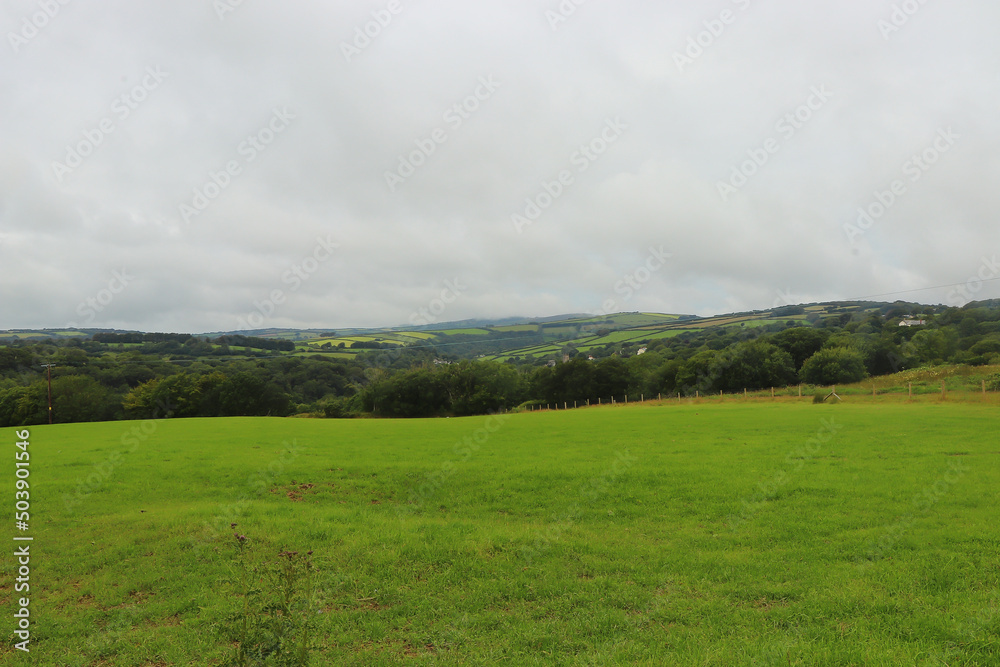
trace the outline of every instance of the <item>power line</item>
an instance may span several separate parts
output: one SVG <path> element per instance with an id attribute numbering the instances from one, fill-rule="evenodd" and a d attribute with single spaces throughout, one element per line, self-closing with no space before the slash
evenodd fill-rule
<path id="1" fill-rule="evenodd" d="M 907 290 L 894 292 L 857 297 L 847 300 L 850 301 L 857 301 L 888 296 L 941 289 L 960 286 L 965 283 L 954 283 L 952 284 Z M 980 282 L 991 282 L 1000 280 L 1000 277 L 996 278 L 993 278 L 981 280 Z"/>

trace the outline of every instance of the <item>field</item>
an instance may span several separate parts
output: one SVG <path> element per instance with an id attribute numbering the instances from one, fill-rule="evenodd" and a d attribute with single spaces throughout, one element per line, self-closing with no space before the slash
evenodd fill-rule
<path id="1" fill-rule="evenodd" d="M 1000 665 L 1000 524 L 996 501 L 1000 472 L 997 405 L 946 403 L 924 396 L 920 402 L 813 404 L 807 399 L 673 402 L 460 419 L 399 421 L 379 420 L 215 419 L 44 426 L 31 428 L 31 569 L 32 653 L 14 660 L 12 633 L 0 650 L 0 663 L 89 666 L 221 664 L 234 646 L 222 630 L 243 599 L 233 583 L 237 532 L 247 535 L 246 553 L 277 563 L 280 550 L 314 551 L 314 665 L 464 664 L 706 665 Z M 12 609 L 14 560 L 8 547 L 3 556 L 2 602 Z M 1 429 L 0 434 L 13 460 L 14 429 Z"/>

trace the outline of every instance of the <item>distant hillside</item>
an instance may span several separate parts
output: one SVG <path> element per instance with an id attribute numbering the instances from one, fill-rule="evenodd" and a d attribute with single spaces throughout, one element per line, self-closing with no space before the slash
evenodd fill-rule
<path id="1" fill-rule="evenodd" d="M 414 348 L 441 348 L 454 355 L 501 360 L 558 356 L 568 345 L 580 352 L 602 349 L 610 352 L 617 346 L 634 346 L 714 327 L 759 327 L 775 321 L 799 320 L 811 324 L 826 318 L 839 318 L 861 312 L 874 312 L 895 317 L 924 315 L 941 311 L 945 307 L 898 301 L 894 303 L 843 301 L 783 306 L 778 308 L 705 317 L 690 315 L 631 312 L 599 316 L 576 313 L 537 318 L 514 317 L 495 319 L 472 319 L 419 326 L 382 328 L 296 329 L 275 328 L 193 334 L 221 346 L 247 337 L 293 341 L 296 355 L 325 354 L 335 357 L 351 357 L 372 349 Z M 0 340 L 91 339 L 96 333 L 134 334 L 138 332 L 96 329 L 17 329 L 0 332 Z"/>

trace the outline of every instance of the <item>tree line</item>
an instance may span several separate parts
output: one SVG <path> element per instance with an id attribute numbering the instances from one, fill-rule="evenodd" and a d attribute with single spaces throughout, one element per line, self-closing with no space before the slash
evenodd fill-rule
<path id="1" fill-rule="evenodd" d="M 76 422 L 158 417 L 277 416 L 304 414 L 331 417 L 373 416 L 402 418 L 482 414 L 529 404 L 573 403 L 663 394 L 730 393 L 803 383 L 826 386 L 849 383 L 902 370 L 944 364 L 1000 364 L 1000 303 L 988 302 L 957 308 L 924 308 L 925 326 L 900 327 L 900 318 L 914 308 L 899 306 L 874 312 L 842 312 L 809 321 L 790 319 L 755 328 L 717 327 L 685 332 L 671 338 L 615 343 L 581 352 L 569 343 L 558 354 L 496 362 L 461 357 L 455 346 L 369 349 L 349 359 L 284 354 L 290 342 L 229 335 L 211 342 L 182 334 L 96 334 L 92 339 L 10 343 L 0 348 L 0 426 L 23 426 L 47 422 L 48 382 L 41 364 L 52 364 L 52 397 L 55 422 Z M 268 343 L 258 353 L 218 354 L 220 344 L 253 348 Z"/>

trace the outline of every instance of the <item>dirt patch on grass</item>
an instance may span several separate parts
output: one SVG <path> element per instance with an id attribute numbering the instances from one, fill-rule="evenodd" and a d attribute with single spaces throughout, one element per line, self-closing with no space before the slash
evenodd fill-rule
<path id="1" fill-rule="evenodd" d="M 294 502 L 302 501 L 305 495 L 312 495 L 317 492 L 313 490 L 316 485 L 309 483 L 296 484 L 293 480 L 291 485 L 273 488 L 269 490 L 273 494 L 281 493 Z"/>

